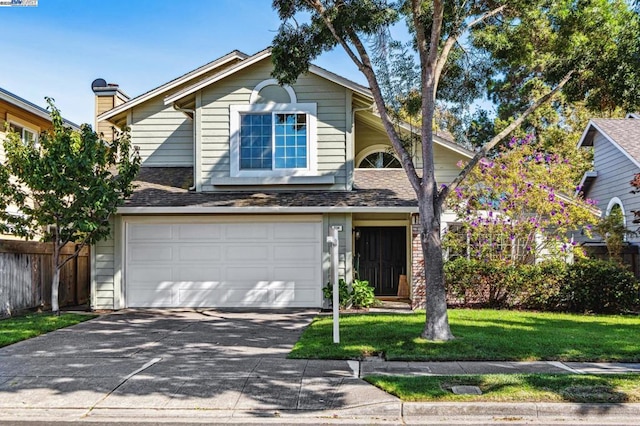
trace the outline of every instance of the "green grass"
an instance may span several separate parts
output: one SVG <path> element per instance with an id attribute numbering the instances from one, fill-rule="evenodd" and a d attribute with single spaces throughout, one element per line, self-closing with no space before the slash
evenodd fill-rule
<path id="1" fill-rule="evenodd" d="M 512 375 L 472 375 L 411 377 L 391 376 L 368 376 L 365 380 L 405 401 L 424 402 L 441 402 L 445 401 L 460 402 L 480 401 L 485 402 L 566 402 L 589 403 L 611 403 L 640 402 L 640 374 L 613 375 L 525 374 L 514 374 Z M 482 391 L 483 395 L 456 395 L 452 393 L 451 386 L 464 385 L 478 386 Z"/>
<path id="2" fill-rule="evenodd" d="M 62 313 L 60 316 L 54 316 L 50 314 L 31 314 L 0 320 L 0 347 L 5 346 L 62 328 L 77 324 L 95 317 L 95 315 L 85 314 Z"/>
<path id="3" fill-rule="evenodd" d="M 450 360 L 506 360 L 523 361 L 546 360 L 571 361 L 619 361 L 640 362 L 640 316 L 587 315 L 527 312 L 517 311 L 456 309 L 449 311 L 450 326 L 456 339 L 446 342 L 431 342 L 419 337 L 423 329 L 425 320 L 424 313 L 406 314 L 349 314 L 340 316 L 341 344 L 332 344 L 332 316 L 318 316 L 305 331 L 290 353 L 289 358 L 352 359 L 382 354 L 389 360 L 445 361 Z"/>

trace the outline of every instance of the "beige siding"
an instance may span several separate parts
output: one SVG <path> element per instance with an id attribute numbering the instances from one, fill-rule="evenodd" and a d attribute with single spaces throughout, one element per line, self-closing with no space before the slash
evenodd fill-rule
<path id="1" fill-rule="evenodd" d="M 632 210 L 640 210 L 640 196 L 630 193 L 631 189 L 630 183 L 634 174 L 640 172 L 639 168 L 617 148 L 601 135 L 597 134 L 594 139 L 594 169 L 598 175 L 591 188 L 588 197 L 597 201 L 597 206 L 604 215 L 611 198 L 618 197 L 622 202 L 626 217 L 627 228 L 633 230 L 637 229 L 633 222 L 633 215 Z M 640 242 L 640 237 L 633 237 L 629 241 Z"/>
<path id="2" fill-rule="evenodd" d="M 202 90 L 202 178 L 206 186 L 214 179 L 230 177 L 229 142 L 230 137 L 229 118 L 229 106 L 235 104 L 248 104 L 253 88 L 263 81 L 271 78 L 271 61 L 267 59 L 247 69 L 239 72 L 207 88 Z M 297 83 L 292 86 L 296 94 L 299 103 L 317 103 L 318 163 L 318 173 L 323 174 L 334 174 L 336 181 L 332 189 L 344 189 L 346 184 L 345 162 L 346 158 L 346 137 L 345 133 L 346 119 L 345 89 L 314 75 L 306 75 L 300 77 Z"/>
<path id="3" fill-rule="evenodd" d="M 440 145 L 436 144 L 434 150 L 434 158 L 436 166 L 436 179 L 438 183 L 449 183 L 456 177 L 460 170 L 456 163 L 462 160 L 468 160 L 464 156 Z M 374 145 L 387 145 L 389 150 L 392 151 L 391 144 L 385 130 L 371 127 L 357 120 L 356 125 L 355 138 L 356 152 L 355 157 L 358 158 L 361 152 Z M 422 167 L 422 162 L 419 156 L 415 162 L 415 164 L 418 169 Z M 419 145 L 416 149 L 417 155 L 420 155 Z"/>
<path id="4" fill-rule="evenodd" d="M 143 166 L 150 166 L 189 166 L 193 165 L 193 122 L 183 113 L 174 109 L 171 105 L 165 106 L 163 102 L 163 98 L 159 96 L 143 104 L 133 108 L 131 130 L 132 143 L 139 147 Z"/>
<path id="5" fill-rule="evenodd" d="M 112 223 L 112 237 L 106 240 L 101 241 L 95 244 L 91 251 L 94 257 L 94 265 L 92 269 L 92 277 L 95 287 L 93 297 L 94 297 L 92 309 L 114 309 L 114 298 L 115 290 L 114 286 L 115 266 L 115 245 L 113 236 L 114 228 Z"/>

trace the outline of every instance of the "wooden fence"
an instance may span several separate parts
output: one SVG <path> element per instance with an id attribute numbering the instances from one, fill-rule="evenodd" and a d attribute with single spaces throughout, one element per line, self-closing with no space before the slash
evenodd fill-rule
<path id="1" fill-rule="evenodd" d="M 32 242 L 9 240 L 0 240 L 0 317 L 10 315 L 17 311 L 38 307 L 51 307 L 52 252 L 52 245 L 48 243 Z M 90 266 L 89 249 L 84 247 L 77 258 L 70 261 L 63 267 L 60 274 L 59 297 L 60 307 L 86 304 L 89 298 L 90 276 Z M 74 251 L 74 245 L 66 245 L 61 252 L 61 258 L 69 257 Z"/>

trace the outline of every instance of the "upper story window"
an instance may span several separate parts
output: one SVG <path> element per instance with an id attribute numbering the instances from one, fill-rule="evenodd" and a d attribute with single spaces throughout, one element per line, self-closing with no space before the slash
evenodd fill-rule
<path id="1" fill-rule="evenodd" d="M 14 122 L 10 122 L 10 129 L 19 134 L 23 143 L 28 144 L 37 143 L 37 131 L 28 128 L 20 125 Z"/>
<path id="2" fill-rule="evenodd" d="M 242 177 L 314 175 L 317 169 L 316 147 L 317 143 L 317 127 L 316 122 L 317 108 L 315 103 L 297 103 L 294 91 L 288 85 L 279 92 L 271 87 L 276 83 L 272 80 L 268 80 L 255 87 L 251 99 L 253 103 L 246 105 L 230 105 L 231 176 Z M 283 97 L 282 92 L 292 103 L 282 103 Z M 275 94 L 277 102 L 270 101 L 269 94 Z"/>

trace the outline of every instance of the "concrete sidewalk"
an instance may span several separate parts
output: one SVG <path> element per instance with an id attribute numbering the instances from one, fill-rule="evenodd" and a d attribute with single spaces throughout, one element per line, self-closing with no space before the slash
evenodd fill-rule
<path id="1" fill-rule="evenodd" d="M 365 382 L 362 377 L 373 374 L 447 374 L 535 372 L 582 373 L 640 372 L 640 364 L 469 362 L 414 362 L 290 360 L 286 356 L 302 331 L 315 315 L 313 311 L 259 312 L 174 311 L 122 311 L 0 349 L 0 424 L 49 424 L 53 423 L 134 424 L 145 423 L 182 424 L 190 423 L 259 424 L 265 423 L 294 424 L 389 424 L 412 423 L 457 424 L 502 422 L 510 418 L 510 424 L 526 423 L 599 424 L 636 424 L 640 413 L 640 404 L 569 404 L 405 403 Z"/>

